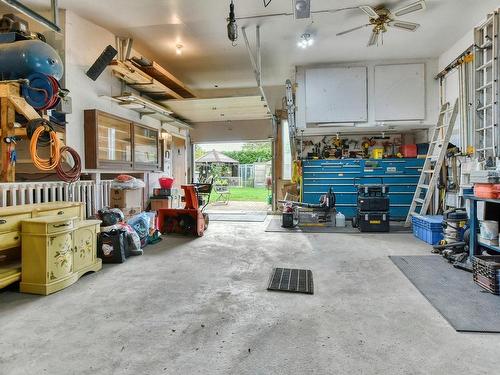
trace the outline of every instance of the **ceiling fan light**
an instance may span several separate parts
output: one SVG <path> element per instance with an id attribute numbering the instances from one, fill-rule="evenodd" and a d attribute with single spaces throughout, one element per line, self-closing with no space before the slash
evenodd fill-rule
<path id="1" fill-rule="evenodd" d="M 422 1 L 415 2 L 397 9 L 392 13 L 396 16 L 402 16 L 411 13 L 423 10 L 427 9 L 426 8 L 426 4 L 424 0 L 420 0 Z"/>

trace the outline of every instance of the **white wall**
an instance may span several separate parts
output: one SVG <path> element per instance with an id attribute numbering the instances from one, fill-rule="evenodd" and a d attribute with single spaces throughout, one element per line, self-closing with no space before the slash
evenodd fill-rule
<path id="1" fill-rule="evenodd" d="M 84 131 L 84 109 L 98 109 L 155 128 L 160 128 L 160 122 L 147 116 L 140 119 L 139 115 L 131 110 L 122 108 L 116 103 L 102 96 L 112 97 L 121 94 L 121 83 L 117 78 L 113 77 L 109 66 L 95 82 L 88 78 L 85 73 L 107 45 L 115 46 L 115 36 L 109 31 L 89 21 L 70 11 L 66 11 L 65 24 L 65 60 L 66 65 L 65 76 L 65 83 L 71 94 L 73 107 L 72 114 L 67 116 L 66 139 L 68 145 L 76 149 L 84 161 L 84 144 L 85 140 Z M 132 55 L 141 54 L 133 51 Z"/>
<path id="2" fill-rule="evenodd" d="M 474 34 L 472 29 L 469 31 L 459 39 L 448 49 L 439 56 L 438 61 L 439 71 L 443 70 L 461 54 L 469 48 L 474 42 Z"/>
<path id="3" fill-rule="evenodd" d="M 437 121 L 439 109 L 439 87 L 438 83 L 434 78 L 438 71 L 438 63 L 436 59 L 428 59 L 418 60 L 412 59 L 410 60 L 369 61 L 348 63 L 322 65 L 313 67 L 335 67 L 358 66 L 366 66 L 368 69 L 368 121 L 356 124 L 357 127 L 372 127 L 377 125 L 375 118 L 375 101 L 373 100 L 375 93 L 375 76 L 374 71 L 376 65 L 391 64 L 425 63 L 426 99 L 426 115 L 423 121 L 398 122 L 393 124 L 398 128 L 405 129 L 411 128 L 412 125 L 425 126 L 434 125 Z M 298 127 L 306 127 L 305 112 L 305 96 L 304 94 L 305 70 L 311 66 L 305 67 L 297 67 L 296 74 L 296 81 L 298 85 L 297 92 L 297 103 L 298 107 L 297 122 Z"/>

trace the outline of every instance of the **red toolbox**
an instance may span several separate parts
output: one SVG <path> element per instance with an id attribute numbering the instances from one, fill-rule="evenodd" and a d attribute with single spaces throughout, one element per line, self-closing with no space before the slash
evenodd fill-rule
<path id="1" fill-rule="evenodd" d="M 408 144 L 406 145 L 401 145 L 400 148 L 400 153 L 406 158 L 416 158 L 417 156 L 417 145 L 415 144 Z"/>

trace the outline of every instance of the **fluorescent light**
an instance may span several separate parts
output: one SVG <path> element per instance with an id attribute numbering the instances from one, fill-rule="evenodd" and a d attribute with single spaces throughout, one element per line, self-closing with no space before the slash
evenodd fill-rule
<path id="1" fill-rule="evenodd" d="M 6 4 L 12 8 L 25 15 L 55 32 L 60 33 L 62 29 L 58 25 L 39 14 L 23 4 L 16 0 L 0 0 L 1 2 Z M 57 1 L 52 1 L 52 6 L 57 8 Z M 55 12 L 57 12 L 57 9 L 53 10 Z"/>

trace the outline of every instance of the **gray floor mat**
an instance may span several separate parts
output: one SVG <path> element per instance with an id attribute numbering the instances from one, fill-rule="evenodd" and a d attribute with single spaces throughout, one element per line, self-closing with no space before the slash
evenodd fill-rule
<path id="1" fill-rule="evenodd" d="M 471 273 L 456 269 L 440 256 L 436 255 L 428 256 L 391 256 L 390 258 L 394 263 L 431 304 L 457 331 L 466 332 L 500 333 L 500 297 L 484 291 L 473 282 Z"/>
<path id="2" fill-rule="evenodd" d="M 297 227 L 289 229 L 290 228 L 283 228 L 281 225 L 281 217 L 273 217 L 270 221 L 266 229 L 266 232 L 286 232 L 309 233 L 334 233 L 357 234 L 361 233 L 357 228 L 353 228 L 350 221 L 346 221 L 346 227 L 333 227 L 313 226 Z M 398 223 L 394 222 L 396 223 L 391 223 L 391 232 L 381 234 L 400 233 L 411 233 L 410 229 L 403 226 L 403 223 Z M 362 233 L 365 234 L 370 234 L 368 233 Z"/>
<path id="3" fill-rule="evenodd" d="M 208 212 L 210 222 L 211 221 L 221 221 L 244 222 L 264 222 L 267 216 L 267 212 L 227 212 L 221 213 L 223 212 L 212 213 Z"/>

